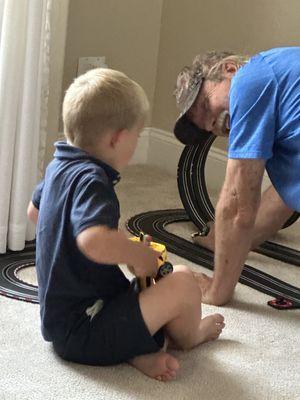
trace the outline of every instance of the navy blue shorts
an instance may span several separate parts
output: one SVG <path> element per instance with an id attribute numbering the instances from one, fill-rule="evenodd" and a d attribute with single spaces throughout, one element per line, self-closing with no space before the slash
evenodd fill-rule
<path id="1" fill-rule="evenodd" d="M 102 309 L 92 319 L 85 313 L 80 315 L 71 332 L 65 341 L 52 343 L 57 354 L 65 360 L 83 364 L 94 365 L 112 365 L 121 363 L 140 355 L 157 352 L 164 346 L 164 333 L 162 329 L 157 332 L 154 336 L 151 336 L 141 314 L 139 303 L 138 293 L 134 280 L 129 289 L 116 297 L 110 301 L 105 303 Z"/>

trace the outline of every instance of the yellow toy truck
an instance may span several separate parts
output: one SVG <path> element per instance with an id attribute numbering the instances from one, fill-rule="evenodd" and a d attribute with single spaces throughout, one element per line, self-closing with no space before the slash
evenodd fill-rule
<path id="1" fill-rule="evenodd" d="M 167 255 L 166 246 L 162 244 L 156 242 L 150 241 L 151 239 L 149 236 L 141 232 L 139 237 L 133 237 L 129 239 L 135 241 L 140 241 L 144 242 L 148 245 L 154 250 L 160 253 L 158 260 L 158 269 L 157 274 L 155 278 L 149 277 L 143 278 L 145 279 L 139 278 L 137 280 L 140 291 L 151 285 L 166 275 L 173 272 L 173 266 L 167 259 Z"/>

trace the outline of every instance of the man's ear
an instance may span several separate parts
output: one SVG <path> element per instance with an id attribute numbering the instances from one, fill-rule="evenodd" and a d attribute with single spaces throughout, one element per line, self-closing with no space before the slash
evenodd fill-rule
<path id="1" fill-rule="evenodd" d="M 223 72 L 223 76 L 227 77 L 228 78 L 232 78 L 232 76 L 236 73 L 238 69 L 237 65 L 233 62 L 231 61 L 227 61 L 229 62 L 225 62 L 222 67 Z"/>

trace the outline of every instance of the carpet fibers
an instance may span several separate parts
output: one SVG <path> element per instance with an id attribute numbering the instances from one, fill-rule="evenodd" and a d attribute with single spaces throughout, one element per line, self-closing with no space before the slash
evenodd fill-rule
<path id="1" fill-rule="evenodd" d="M 0 296 L 0 359 L 1 363 L 0 376 L 0 400 L 43 400 L 58 399 L 87 400 L 102 399 L 109 400 L 122 399 L 131 400 L 135 399 L 144 400 L 148 399 L 181 400 L 190 399 L 219 400 L 295 400 L 300 398 L 300 310 L 278 311 L 267 306 L 266 303 L 269 297 L 242 284 L 238 284 L 234 298 L 230 304 L 225 307 L 216 307 L 203 305 L 203 315 L 219 312 L 225 316 L 226 326 L 221 337 L 216 341 L 202 345 L 189 352 L 172 352 L 178 359 L 181 367 L 177 380 L 164 384 L 146 377 L 126 363 L 115 367 L 88 367 L 62 361 L 53 352 L 51 346 L 42 339 L 39 328 L 39 309 L 38 305 L 15 300 Z M 146 211 L 168 208 L 180 208 L 181 204 L 178 195 L 175 179 L 158 169 L 141 166 L 129 166 L 116 190 L 120 199 L 122 216 L 121 227 L 131 215 Z M 300 268 L 289 265 L 251 252 L 247 260 L 249 264 L 296 286 L 300 285 Z M 295 225 L 279 233 L 274 240 L 283 244 L 300 249 L 300 221 Z M 188 238 L 190 233 L 197 229 L 190 223 L 168 226 L 169 230 Z M 193 269 L 211 274 L 211 272 L 169 253 L 169 260 L 174 264 L 187 264 Z M 22 270 L 22 279 L 34 283 L 34 269 L 28 271 Z"/>

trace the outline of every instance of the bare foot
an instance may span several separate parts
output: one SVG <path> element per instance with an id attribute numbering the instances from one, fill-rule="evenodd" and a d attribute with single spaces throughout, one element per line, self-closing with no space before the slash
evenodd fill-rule
<path id="1" fill-rule="evenodd" d="M 167 353 L 160 351 L 160 352 L 148 354 L 136 357 L 129 361 L 130 364 L 142 372 L 146 375 L 157 380 L 166 382 L 175 378 L 179 365 L 178 361 L 174 357 Z"/>
<path id="2" fill-rule="evenodd" d="M 224 327 L 225 327 L 224 318 L 221 314 L 213 314 L 202 319 L 200 323 L 200 325 L 201 343 L 217 339 L 220 335 Z"/>

